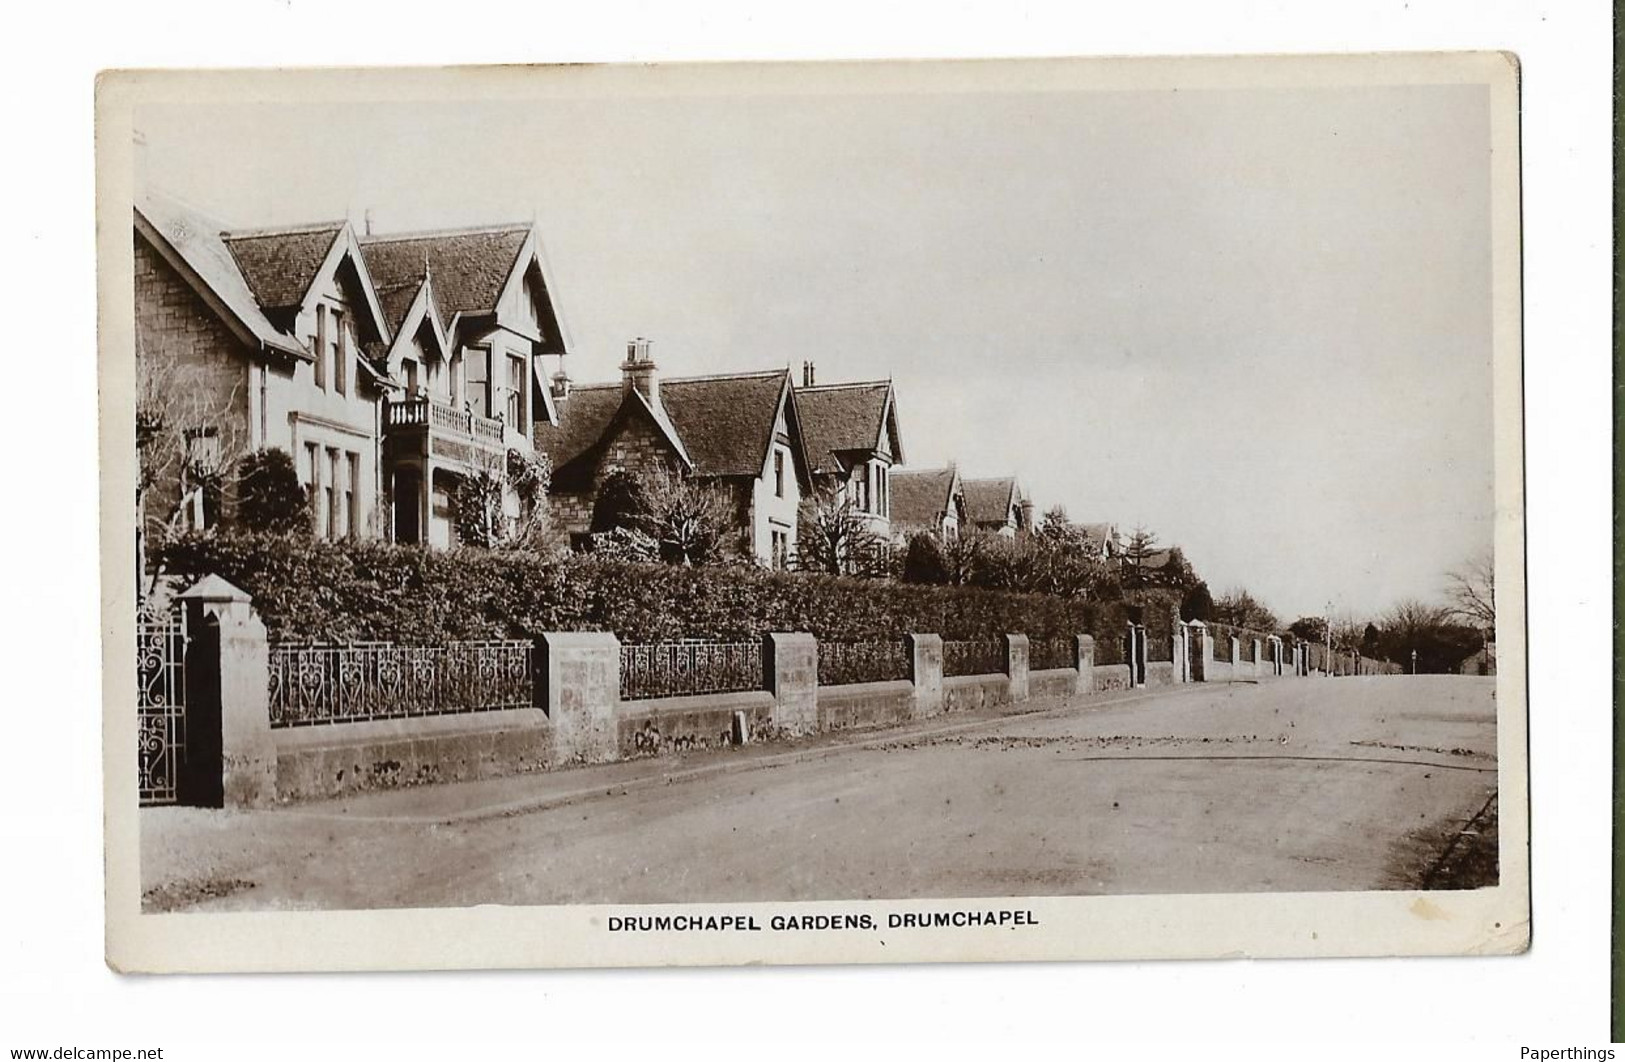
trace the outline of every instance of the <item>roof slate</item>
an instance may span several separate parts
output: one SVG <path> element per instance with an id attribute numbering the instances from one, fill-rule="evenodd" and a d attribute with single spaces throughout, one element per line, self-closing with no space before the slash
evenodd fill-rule
<path id="1" fill-rule="evenodd" d="M 835 472 L 845 467 L 837 455 L 842 451 L 873 450 L 881 435 L 890 386 L 888 381 L 808 387 L 796 389 L 796 402 L 809 458 L 815 473 Z"/>
<path id="2" fill-rule="evenodd" d="M 895 470 L 889 476 L 890 518 L 893 525 L 936 526 L 951 504 L 950 491 L 955 479 L 955 470 L 950 467 L 939 469 L 913 470 Z"/>
<path id="3" fill-rule="evenodd" d="M 766 372 L 660 380 L 660 408 L 698 476 L 760 476 L 772 438 L 779 402 L 789 380 L 786 369 Z M 574 483 L 589 470 L 567 467 L 597 446 L 624 402 L 621 384 L 577 385 L 566 399 L 558 403 L 559 424 L 537 423 L 533 436 L 534 444 L 551 456 L 561 486 Z"/>
<path id="4" fill-rule="evenodd" d="M 268 310 L 289 309 L 300 305 L 343 227 L 343 221 L 280 231 L 243 233 L 225 232 L 222 237 L 260 306 Z"/>
<path id="5" fill-rule="evenodd" d="M 571 470 L 566 467 L 590 450 L 600 439 L 623 402 L 621 384 L 575 386 L 567 399 L 556 402 L 559 422 L 556 426 L 538 418 L 533 431 L 533 441 L 537 448 L 547 453 L 553 462 L 556 483 L 562 487 L 572 482 Z"/>
<path id="6" fill-rule="evenodd" d="M 788 369 L 767 372 L 693 378 L 664 379 L 659 384 L 661 403 L 693 461 L 696 475 L 760 476 L 771 443 L 779 401 L 789 381 Z"/>
<path id="7" fill-rule="evenodd" d="M 1010 510 L 1016 499 L 1016 481 L 1012 476 L 980 479 L 967 479 L 963 481 L 967 515 L 971 521 L 981 524 L 1004 524 L 1009 520 Z"/>
<path id="8" fill-rule="evenodd" d="M 266 316 L 244 278 L 234 257 L 221 238 L 222 227 L 218 221 L 167 196 L 149 193 L 139 198 L 135 212 L 150 225 L 255 339 L 267 347 L 288 353 L 305 353 L 296 339 L 278 330 Z"/>
<path id="9" fill-rule="evenodd" d="M 362 253 L 377 290 L 391 293 L 408 286 L 414 292 L 427 271 L 431 277 L 437 313 L 448 327 L 455 313 L 473 314 L 493 311 L 531 229 L 529 223 L 478 230 L 397 236 L 377 235 L 361 237 Z"/>

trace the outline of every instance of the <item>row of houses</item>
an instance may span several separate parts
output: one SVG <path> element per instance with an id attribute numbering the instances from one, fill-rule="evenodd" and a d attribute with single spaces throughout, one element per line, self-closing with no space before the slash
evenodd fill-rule
<path id="1" fill-rule="evenodd" d="M 575 382 L 576 353 L 558 299 L 559 288 L 533 223 L 394 235 L 355 230 L 348 221 L 256 230 L 234 229 L 168 196 L 152 193 L 134 211 L 136 336 L 141 359 L 182 366 L 189 396 L 206 404 L 212 421 L 197 431 L 200 446 L 216 431 L 241 440 L 247 450 L 278 448 L 291 455 L 313 502 L 313 531 L 323 537 L 374 537 L 446 548 L 458 542 L 451 502 L 461 478 L 530 454 L 544 453 L 553 463 L 549 512 L 559 531 L 579 543 L 589 532 L 601 489 L 613 471 L 665 470 L 715 483 L 731 500 L 739 543 L 763 563 L 783 568 L 794 555 L 801 502 L 813 493 L 844 499 L 883 539 L 898 540 L 920 529 L 951 539 L 970 529 L 1015 537 L 1033 528 L 1033 503 L 1015 477 L 963 478 L 956 468 L 907 469 L 896 392 L 890 380 L 819 384 L 810 362 L 797 380 L 790 368 L 698 376 L 662 375 L 649 340 L 632 339 L 619 366 L 582 366 L 606 379 Z M 1096 524 L 1090 538 L 1109 556 L 1116 532 Z M 188 490 L 183 477 L 157 488 L 174 498 Z M 516 519 L 521 501 L 510 491 L 504 510 Z"/>

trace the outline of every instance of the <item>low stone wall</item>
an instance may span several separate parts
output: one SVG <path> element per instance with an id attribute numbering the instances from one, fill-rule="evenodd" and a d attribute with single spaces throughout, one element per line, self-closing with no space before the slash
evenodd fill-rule
<path id="1" fill-rule="evenodd" d="M 1071 696 L 1077 692 L 1078 672 L 1073 668 L 1054 669 L 1036 670 L 1029 672 L 1029 694 L 1034 697 L 1043 696 Z"/>
<path id="2" fill-rule="evenodd" d="M 617 747 L 621 759 L 727 746 L 733 743 L 735 712 L 745 712 L 745 736 L 751 741 L 764 739 L 772 735 L 774 699 L 764 691 L 621 702 L 617 714 Z"/>
<path id="3" fill-rule="evenodd" d="M 1131 684 L 1130 667 L 1126 664 L 1098 665 L 1093 667 L 1093 688 L 1096 693 L 1129 689 Z"/>
<path id="4" fill-rule="evenodd" d="M 332 797 L 358 791 L 477 779 L 844 729 L 889 727 L 948 711 L 969 712 L 1039 697 L 1065 697 L 1130 688 L 1132 671 L 1127 664 L 1094 664 L 1094 639 L 1078 635 L 1072 666 L 1032 671 L 1026 636 L 1007 634 L 1002 673 L 944 677 L 941 638 L 934 634 L 909 634 L 909 679 L 819 687 L 817 642 L 804 632 L 764 636 L 762 690 L 624 702 L 620 700 L 621 647 L 612 633 L 544 633 L 534 647 L 532 707 L 301 727 L 270 727 L 268 641 L 245 593 L 213 576 L 180 596 L 198 632 L 219 632 L 212 641 L 200 634 L 186 664 L 206 698 L 192 710 L 213 713 L 221 734 L 210 764 L 200 742 L 196 771 L 219 772 L 221 783 L 214 798 L 231 807 Z M 1192 639 L 1192 669 L 1198 681 L 1223 682 L 1273 677 L 1269 661 L 1212 661 L 1212 641 L 1200 623 L 1190 623 L 1174 638 L 1177 652 Z M 1147 663 L 1146 685 L 1160 687 L 1179 683 L 1179 670 L 1171 660 Z M 1350 658 L 1349 670 L 1368 668 Z"/>
<path id="5" fill-rule="evenodd" d="M 949 712 L 968 711 L 1004 704 L 1010 702 L 1009 680 L 1007 675 L 991 675 L 955 676 L 943 678 L 943 692 L 944 710 Z"/>
<path id="6" fill-rule="evenodd" d="M 820 686 L 817 690 L 818 730 L 823 731 L 898 725 L 915 717 L 914 684 L 906 679 L 834 686 Z"/>
<path id="7" fill-rule="evenodd" d="M 276 799 L 283 801 L 309 800 L 357 792 L 423 784 L 472 780 L 542 770 L 559 765 L 554 729 L 544 714 L 536 708 L 272 730 L 276 754 Z"/>

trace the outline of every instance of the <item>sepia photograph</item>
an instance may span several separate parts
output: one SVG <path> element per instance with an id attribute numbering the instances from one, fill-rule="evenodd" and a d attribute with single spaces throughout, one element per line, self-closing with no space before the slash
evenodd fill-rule
<path id="1" fill-rule="evenodd" d="M 106 729 L 110 962 L 138 970 L 924 960 L 1522 951 L 1529 931 L 1516 61 L 1479 53 L 1376 57 L 114 73 L 98 89 Z M 368 946 L 328 960 L 294 941 L 332 913 L 353 913 Z"/>

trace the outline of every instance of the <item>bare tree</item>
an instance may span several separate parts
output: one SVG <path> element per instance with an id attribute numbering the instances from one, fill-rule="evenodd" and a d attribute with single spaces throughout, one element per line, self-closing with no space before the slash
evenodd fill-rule
<path id="1" fill-rule="evenodd" d="M 1214 600 L 1212 607 L 1212 618 L 1219 622 L 1255 631 L 1270 633 L 1280 629 L 1280 621 L 1274 613 L 1243 588 L 1233 588 Z"/>
<path id="2" fill-rule="evenodd" d="M 730 524 L 732 500 L 717 486 L 676 472 L 660 470 L 638 476 L 642 509 L 637 518 L 638 528 L 658 543 L 661 559 L 673 564 L 696 565 L 719 559 L 724 542 L 725 530 Z"/>
<path id="3" fill-rule="evenodd" d="M 138 463 L 136 487 L 137 545 L 139 571 L 148 572 L 149 557 L 182 532 L 214 525 L 231 502 L 234 470 L 248 451 L 242 418 L 234 415 L 240 395 L 239 385 L 222 394 L 202 367 L 182 365 L 171 353 L 145 350 L 138 333 L 135 431 Z M 143 596 L 150 594 L 162 573 L 160 565 L 154 565 Z"/>
<path id="4" fill-rule="evenodd" d="M 1456 616 L 1488 631 L 1493 631 L 1495 624 L 1494 576 L 1494 554 L 1487 550 L 1476 555 L 1457 568 L 1447 573 L 1447 595 L 1451 603 L 1451 612 Z"/>
<path id="5" fill-rule="evenodd" d="M 796 566 L 799 570 L 831 574 L 876 577 L 886 574 L 889 561 L 885 542 L 874 530 L 870 519 L 856 508 L 845 490 L 825 488 L 817 491 L 803 500 L 798 518 Z"/>

